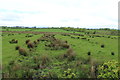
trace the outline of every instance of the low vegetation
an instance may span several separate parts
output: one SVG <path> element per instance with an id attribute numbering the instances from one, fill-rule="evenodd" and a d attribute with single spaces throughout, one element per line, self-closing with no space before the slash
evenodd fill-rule
<path id="1" fill-rule="evenodd" d="M 2 67 L 3 73 L 2 71 L 3 78 L 31 78 L 35 79 L 40 78 L 118 78 L 120 73 L 119 71 L 120 71 L 118 60 L 118 40 L 119 36 L 117 36 L 116 30 L 106 29 L 108 28 L 102 29 L 90 29 L 72 28 L 68 27 L 68 28 L 64 27 L 58 28 L 41 28 L 43 29 L 37 28 L 27 28 L 23 29 L 18 27 L 16 28 L 3 27 L 3 32 L 1 36 L 3 40 L 2 41 L 3 48 L 2 49 L 2 54 L 3 60 Z M 39 32 L 39 31 L 43 31 L 44 32 Z"/>

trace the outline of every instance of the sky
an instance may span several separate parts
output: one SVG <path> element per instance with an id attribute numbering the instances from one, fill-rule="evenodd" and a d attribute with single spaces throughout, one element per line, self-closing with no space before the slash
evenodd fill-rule
<path id="1" fill-rule="evenodd" d="M 33 27 L 31 26 L 43 27 L 71 27 L 88 28 L 112 28 L 117 29 L 118 27 L 118 1 L 120 0 L 0 0 L 0 26 L 26 26 Z"/>

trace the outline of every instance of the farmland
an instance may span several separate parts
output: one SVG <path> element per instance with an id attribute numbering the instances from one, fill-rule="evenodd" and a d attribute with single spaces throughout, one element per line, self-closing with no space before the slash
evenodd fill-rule
<path id="1" fill-rule="evenodd" d="M 106 62 L 106 63 L 110 61 L 114 61 L 118 62 L 118 39 L 119 37 L 117 33 L 118 32 L 117 30 L 103 29 L 87 29 L 67 28 L 42 28 L 44 29 L 38 28 L 3 28 L 2 31 L 1 29 L 2 33 L 0 36 L 2 39 L 2 67 L 3 77 L 6 78 L 57 78 L 97 78 L 99 74 L 98 67 L 100 65 L 101 65 Z M 109 76 L 105 76 L 106 79 Z"/>

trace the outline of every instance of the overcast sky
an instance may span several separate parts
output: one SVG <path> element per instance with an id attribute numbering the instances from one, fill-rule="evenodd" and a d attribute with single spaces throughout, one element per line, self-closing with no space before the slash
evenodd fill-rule
<path id="1" fill-rule="evenodd" d="M 0 26 L 4 25 L 7 26 L 29 26 L 52 27 L 66 27 L 72 27 L 91 28 L 118 28 L 118 1 L 120 0 L 0 0 Z"/>

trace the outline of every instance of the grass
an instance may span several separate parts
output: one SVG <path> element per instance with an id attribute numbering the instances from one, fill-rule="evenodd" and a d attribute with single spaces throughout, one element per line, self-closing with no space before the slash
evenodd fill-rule
<path id="1" fill-rule="evenodd" d="M 46 50 L 46 48 L 45 44 L 50 44 L 50 42 L 48 41 L 41 41 L 37 42 L 37 39 L 41 39 L 39 38 L 45 34 L 39 34 L 35 35 L 36 34 L 22 33 L 14 33 L 14 35 L 7 35 L 11 33 L 3 32 L 2 41 L 2 48 L 3 72 L 7 72 L 8 70 L 9 62 L 13 60 L 18 60 L 19 58 L 24 60 L 25 58 L 29 60 L 27 61 L 31 61 L 31 64 L 27 64 L 33 66 L 36 66 L 34 65 L 32 65 L 35 61 L 36 65 L 39 65 L 42 63 L 42 67 L 44 67 L 47 69 L 49 66 L 51 69 L 54 68 L 50 66 L 53 66 L 57 68 L 59 67 L 62 68 L 66 69 L 69 67 L 74 69 L 75 71 L 76 69 L 76 67 L 75 66 L 80 64 L 86 61 L 90 58 L 94 60 L 96 60 L 96 62 L 106 62 L 112 60 L 118 60 L 118 39 L 114 39 L 108 38 L 108 35 L 104 35 L 105 37 L 95 37 L 93 34 L 94 38 L 93 38 L 88 35 L 81 36 L 75 35 L 66 36 L 59 34 L 55 34 L 55 38 L 60 40 L 62 41 L 66 41 L 67 43 L 67 45 L 65 44 L 64 46 L 69 45 L 71 49 L 49 50 L 51 49 Z M 50 32 L 61 32 L 70 33 L 73 31 L 67 31 L 60 29 L 33 29 L 32 31 Z M 23 57 L 19 55 L 19 51 L 14 49 L 17 47 L 15 46 L 19 46 L 26 50 L 27 50 L 29 55 L 27 57 Z M 37 45 L 37 47 L 33 48 L 31 52 L 30 53 L 29 48 L 27 48 L 26 40 L 30 40 L 30 42 L 34 42 L 35 45 Z M 70 56 L 70 62 L 68 62 L 67 58 L 62 58 L 59 59 L 60 56 L 65 54 L 68 56 Z M 9 31 L 22 31 L 24 30 L 31 31 L 31 29 L 9 29 Z M 10 44 L 9 41 L 13 39 L 18 40 L 18 43 L 14 44 Z M 86 64 L 84 64 L 84 65 L 80 67 L 83 67 L 85 68 L 90 67 Z M 32 37 L 24 37 L 27 35 L 33 35 Z M 114 35 L 109 35 L 111 37 L 117 37 L 115 38 L 119 37 Z M 101 48 L 101 44 L 102 46 L 104 43 L 104 48 Z M 99 34 L 100 36 L 104 36 L 102 35 L 104 34 Z M 72 58 L 72 57 L 75 57 L 73 61 Z M 75 32 L 77 33 L 81 33 L 82 32 Z M 71 38 L 71 36 L 73 37 L 75 38 Z M 84 33 L 84 32 L 82 33 L 83 35 Z M 44 65 L 46 64 L 47 66 Z M 57 44 L 56 42 L 55 44 Z M 114 52 L 114 56 L 113 54 Z M 32 63 L 32 59 L 33 61 Z M 82 38 L 84 39 L 81 39 Z M 17 68 L 17 65 L 16 66 Z M 87 67 L 84 67 L 85 66 Z"/>
<path id="2" fill-rule="evenodd" d="M 30 39 L 32 41 L 36 40 L 37 38 L 43 36 L 41 34 L 39 35 L 34 35 L 34 37 L 30 37 L 28 38 L 24 37 L 26 36 L 26 34 L 22 34 L 18 35 L 20 34 L 16 34 L 13 36 L 7 36 L 7 33 L 5 33 L 5 35 L 2 39 L 2 58 L 4 62 L 2 63 L 5 64 L 5 65 L 9 63 L 10 60 L 15 59 L 18 55 L 19 57 L 18 53 L 19 52 L 15 50 L 15 47 L 18 45 L 26 49 L 27 49 L 27 47 L 25 43 L 26 40 Z M 16 44 L 11 44 L 8 42 L 12 39 L 17 39 L 19 42 Z M 4 33 L 3 32 L 3 34 L 4 34 Z M 3 64 L 3 66 L 4 66 L 4 65 Z"/>
<path id="3" fill-rule="evenodd" d="M 37 31 L 42 32 L 60 32 L 69 33 L 73 33 L 73 31 L 67 31 L 60 29 L 10 29 L 6 30 L 8 29 L 4 29 L 1 31 L 35 31 L 39 32 Z"/>
<path id="4" fill-rule="evenodd" d="M 66 38 L 66 36 L 56 35 L 57 38 L 60 38 L 61 36 L 61 39 L 69 41 L 67 42 L 69 43 L 73 43 L 71 44 L 73 49 L 74 49 L 78 56 L 86 57 L 87 56 L 87 52 L 90 51 L 91 51 L 92 54 L 90 55 L 92 56 L 98 60 L 102 58 L 103 61 L 106 60 L 104 61 L 113 59 L 117 60 L 118 52 L 118 48 L 117 43 L 118 45 L 117 39 L 112 40 L 114 39 L 102 38 L 98 38 L 90 39 L 91 42 L 97 42 L 100 44 L 91 43 L 86 40 L 77 39 L 73 39 L 67 36 Z M 117 56 L 112 57 L 114 56 L 111 56 L 111 51 L 115 51 L 116 55 Z M 103 43 L 107 46 L 106 47 L 102 49 L 101 46 L 102 42 Z M 112 41 L 113 44 L 111 44 Z"/>

